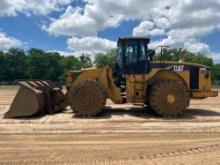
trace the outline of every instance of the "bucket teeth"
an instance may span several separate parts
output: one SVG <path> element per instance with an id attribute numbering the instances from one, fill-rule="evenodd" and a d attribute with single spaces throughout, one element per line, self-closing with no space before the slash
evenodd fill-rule
<path id="1" fill-rule="evenodd" d="M 62 87 L 55 87 L 50 81 L 44 80 L 23 80 L 17 82 L 20 86 L 20 87 L 13 101 L 9 110 L 5 115 L 4 117 L 6 118 L 23 117 L 28 117 L 36 115 L 40 113 L 47 114 L 51 114 L 65 110 L 66 106 L 67 106 L 65 96 L 62 91 Z"/>

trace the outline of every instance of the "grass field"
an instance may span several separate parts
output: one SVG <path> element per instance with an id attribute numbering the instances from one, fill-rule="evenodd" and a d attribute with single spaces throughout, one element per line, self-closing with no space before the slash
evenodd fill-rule
<path id="1" fill-rule="evenodd" d="M 16 90 L 20 87 L 16 85 L 8 86 L 1 86 L 0 84 L 0 90 Z"/>
<path id="2" fill-rule="evenodd" d="M 213 86 L 212 89 L 215 90 L 220 91 L 220 86 Z"/>

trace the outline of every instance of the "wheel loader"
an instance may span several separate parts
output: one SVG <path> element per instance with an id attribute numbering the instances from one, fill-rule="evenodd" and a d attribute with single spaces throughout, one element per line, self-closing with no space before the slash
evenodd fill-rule
<path id="1" fill-rule="evenodd" d="M 67 91 L 64 95 L 61 88 L 54 86 L 50 81 L 34 80 L 26 80 L 18 81 L 20 88 L 9 110 L 4 116 L 9 118 L 16 117 L 24 117 L 33 116 L 40 113 L 49 114 L 63 111 L 68 105 L 76 115 L 84 117 L 91 117 L 99 115 L 103 110 L 106 103 L 106 99 L 110 99 L 116 104 L 122 104 L 129 103 L 142 106 L 146 106 L 160 116 L 169 117 L 175 117 L 181 115 L 189 105 L 191 99 L 203 99 L 209 97 L 214 97 L 218 95 L 218 91 L 211 91 L 211 77 L 210 68 L 204 65 L 195 64 L 183 62 L 163 61 L 154 61 L 155 50 L 147 48 L 151 39 L 145 37 L 125 37 L 119 39 L 117 43 L 117 59 L 113 68 L 108 66 L 100 68 L 86 68 L 79 71 L 68 71 L 66 75 L 66 87 Z"/>

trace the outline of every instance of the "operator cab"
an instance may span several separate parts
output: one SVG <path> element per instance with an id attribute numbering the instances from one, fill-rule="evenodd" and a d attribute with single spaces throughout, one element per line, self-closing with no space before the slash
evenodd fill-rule
<path id="1" fill-rule="evenodd" d="M 117 71 L 124 75 L 125 74 L 147 74 L 149 71 L 149 61 L 151 61 L 153 56 L 155 53 L 155 51 L 147 48 L 150 41 L 150 39 L 145 37 L 126 37 L 124 38 L 119 38 L 117 45 L 118 49 L 117 50 L 117 58 L 116 63 Z"/>

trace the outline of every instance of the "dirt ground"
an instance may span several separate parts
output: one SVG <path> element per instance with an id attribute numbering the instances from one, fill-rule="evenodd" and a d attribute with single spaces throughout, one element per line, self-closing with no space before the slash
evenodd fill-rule
<path id="1" fill-rule="evenodd" d="M 209 98 L 202 100 L 192 100 L 190 106 L 183 116 L 177 119 L 173 118 L 161 118 L 156 116 L 145 108 L 128 105 L 113 105 L 109 100 L 105 110 L 100 117 L 88 119 L 83 119 L 75 117 L 71 110 L 69 109 L 62 113 L 26 119 L 3 119 L 3 115 L 9 108 L 17 90 L 0 90 L 0 164 L 116 164 L 114 165 L 123 164 L 203 164 L 220 164 L 220 96 L 215 98 Z"/>

